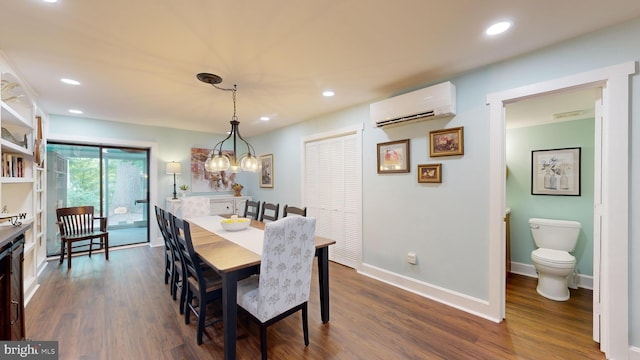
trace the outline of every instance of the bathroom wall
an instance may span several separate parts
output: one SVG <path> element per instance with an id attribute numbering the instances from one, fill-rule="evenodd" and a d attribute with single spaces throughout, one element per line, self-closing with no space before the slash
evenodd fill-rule
<path id="1" fill-rule="evenodd" d="M 531 253 L 535 248 L 528 225 L 528 219 L 533 217 L 572 220 L 580 222 L 582 227 L 574 254 L 577 260 L 577 272 L 582 275 L 593 276 L 593 198 L 594 180 L 594 118 L 545 125 L 508 129 L 506 133 L 506 159 L 509 172 L 506 184 L 507 198 L 507 207 L 511 208 L 511 261 L 531 265 Z M 565 196 L 531 195 L 531 150 L 581 147 L 581 196 Z"/>

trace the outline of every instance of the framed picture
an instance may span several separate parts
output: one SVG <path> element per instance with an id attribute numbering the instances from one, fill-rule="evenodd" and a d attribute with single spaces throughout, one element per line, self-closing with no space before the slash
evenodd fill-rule
<path id="1" fill-rule="evenodd" d="M 432 131 L 429 133 L 430 141 L 430 156 L 433 157 L 445 156 L 464 155 L 464 145 L 463 126 L 454 128 Z"/>
<path id="2" fill-rule="evenodd" d="M 442 183 L 442 177 L 441 172 L 442 166 L 439 162 L 438 164 L 422 164 L 418 165 L 418 183 Z"/>
<path id="3" fill-rule="evenodd" d="M 381 143 L 377 144 L 377 170 L 378 174 L 393 173 L 405 173 L 410 172 L 410 168 L 409 139 L 404 139 L 404 140 Z"/>
<path id="4" fill-rule="evenodd" d="M 259 160 L 261 168 L 260 171 L 260 188 L 273 188 L 274 184 L 274 178 L 273 154 L 268 154 L 259 156 Z"/>
<path id="5" fill-rule="evenodd" d="M 580 146 L 573 148 L 569 148 L 542 150 L 538 150 L 532 151 L 531 166 L 531 195 L 552 195 L 581 196 L 580 190 L 581 180 L 580 178 L 581 150 Z"/>
<path id="6" fill-rule="evenodd" d="M 191 169 L 191 193 L 212 192 L 222 192 L 233 191 L 232 187 L 235 183 L 236 175 L 235 173 L 223 171 L 209 172 L 205 170 L 205 161 L 209 158 L 212 151 L 210 148 L 193 147 L 191 150 L 191 161 L 190 165 Z M 231 156 L 233 155 L 233 151 L 223 150 L 223 154 Z"/>

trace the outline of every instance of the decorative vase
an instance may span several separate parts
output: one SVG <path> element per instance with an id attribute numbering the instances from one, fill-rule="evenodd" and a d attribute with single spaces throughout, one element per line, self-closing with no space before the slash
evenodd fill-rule
<path id="1" fill-rule="evenodd" d="M 234 190 L 235 192 L 234 196 L 236 197 L 240 197 L 241 195 L 241 189 L 236 189 L 238 190 Z"/>

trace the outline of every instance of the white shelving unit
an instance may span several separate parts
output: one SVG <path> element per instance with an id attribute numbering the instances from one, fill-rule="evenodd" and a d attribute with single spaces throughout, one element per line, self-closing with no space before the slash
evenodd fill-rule
<path id="1" fill-rule="evenodd" d="M 38 289 L 38 272 L 43 269 L 46 263 L 46 243 L 44 237 L 46 224 L 45 220 L 46 206 L 46 174 L 43 168 L 35 164 L 34 149 L 34 142 L 36 135 L 37 115 L 45 122 L 45 116 L 36 104 L 35 98 L 24 82 L 19 79 L 4 57 L 0 57 L 0 78 L 1 82 L 0 99 L 0 125 L 2 129 L 2 135 L 0 139 L 0 158 L 2 162 L 0 177 L 0 211 L 11 214 L 23 214 L 27 216 L 20 222 L 32 225 L 25 233 L 24 257 L 23 266 L 25 304 Z M 0 226 L 14 226 L 8 221 L 4 221 Z"/>

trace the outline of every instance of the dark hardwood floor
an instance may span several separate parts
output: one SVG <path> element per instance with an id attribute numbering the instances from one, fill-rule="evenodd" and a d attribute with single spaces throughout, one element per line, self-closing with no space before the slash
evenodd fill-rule
<path id="1" fill-rule="evenodd" d="M 310 345 L 305 348 L 302 334 L 300 313 L 293 315 L 269 328 L 268 337 L 270 359 L 524 359 L 605 359 L 591 339 L 591 292 L 587 290 L 573 290 L 569 302 L 556 302 L 540 297 L 535 290 L 536 279 L 513 275 L 509 277 L 507 293 L 507 319 L 499 324 L 480 318 L 358 274 L 352 269 L 331 263 L 331 318 L 329 324 L 322 324 L 320 317 L 316 267 L 309 306 Z M 26 331 L 28 340 L 58 340 L 60 359 L 221 359 L 223 352 L 221 326 L 209 327 L 202 346 L 196 345 L 194 321 L 186 325 L 162 278 L 163 248 L 138 247 L 110 252 L 110 260 L 106 262 L 102 254 L 74 258 L 72 269 L 67 273 L 66 264 L 50 263 L 40 277 L 41 286 L 26 308 Z M 259 359 L 259 330 L 256 325 L 240 318 L 237 345 L 237 359 Z"/>

